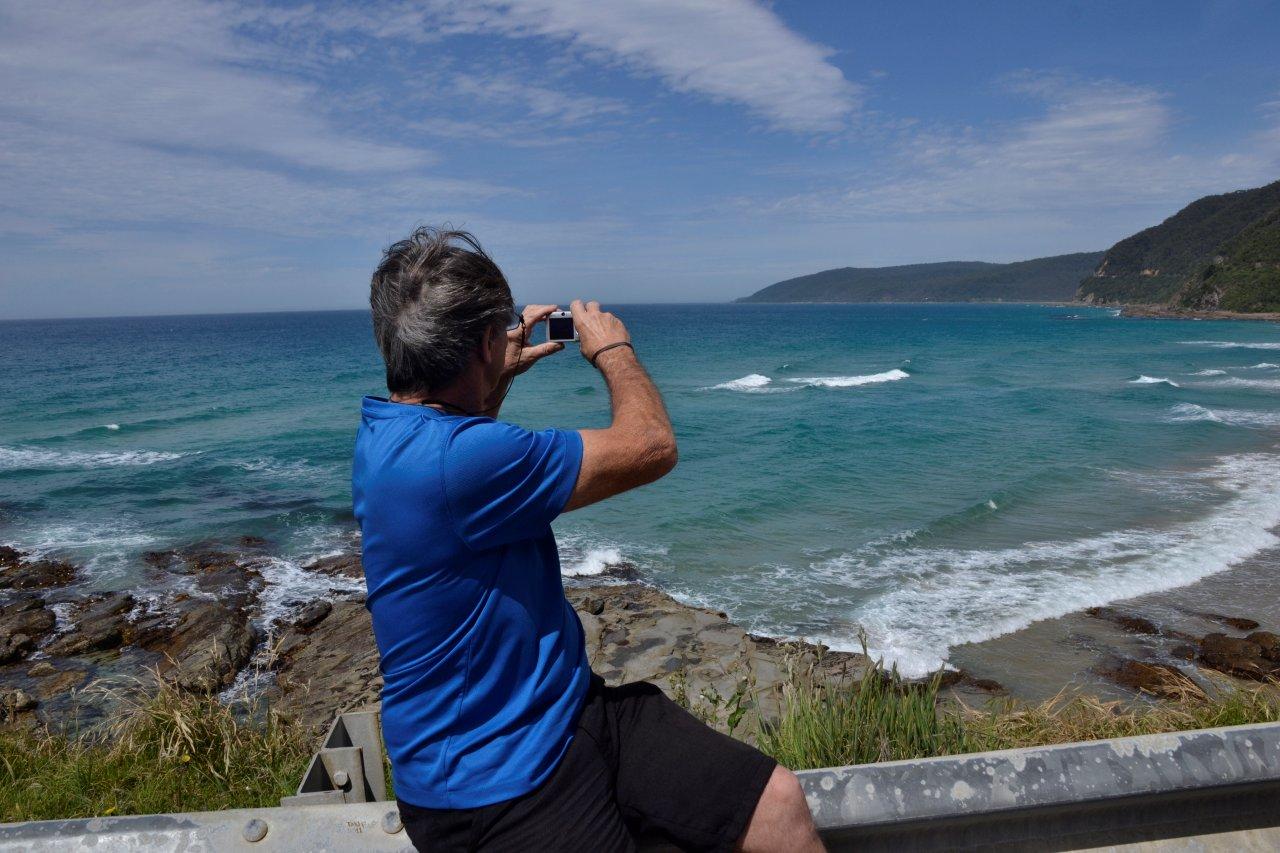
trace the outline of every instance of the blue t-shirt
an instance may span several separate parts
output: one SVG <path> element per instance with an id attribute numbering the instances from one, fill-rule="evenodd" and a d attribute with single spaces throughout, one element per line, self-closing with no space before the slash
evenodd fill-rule
<path id="1" fill-rule="evenodd" d="M 514 798 L 535 789 L 553 771 L 570 743 L 590 677 L 581 623 L 564 595 L 557 549 L 550 523 L 564 508 L 576 483 L 583 446 L 577 431 L 531 431 L 487 418 L 450 416 L 425 407 L 365 397 L 355 449 L 353 473 L 354 510 L 363 534 L 363 562 L 383 678 L 382 723 L 398 798 L 425 808 L 472 808 Z"/>

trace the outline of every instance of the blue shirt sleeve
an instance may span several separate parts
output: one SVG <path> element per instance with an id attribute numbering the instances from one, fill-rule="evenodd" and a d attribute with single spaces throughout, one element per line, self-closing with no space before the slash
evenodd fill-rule
<path id="1" fill-rule="evenodd" d="M 582 456 L 582 441 L 579 432 L 554 429 L 533 432 L 510 424 L 488 420 L 474 420 L 463 423 L 453 432 L 444 454 L 443 481 L 446 501 L 454 531 L 471 549 L 482 550 L 541 535 L 553 519 L 561 513 L 576 484 Z"/>

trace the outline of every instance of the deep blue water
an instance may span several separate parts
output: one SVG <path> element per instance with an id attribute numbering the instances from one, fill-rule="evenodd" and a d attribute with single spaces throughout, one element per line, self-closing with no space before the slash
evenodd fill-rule
<path id="1" fill-rule="evenodd" d="M 1275 546 L 1280 513 L 1280 329 L 1273 324 L 1119 319 L 1109 310 L 1008 305 L 620 306 L 641 355 L 663 390 L 676 425 L 682 459 L 675 473 L 656 485 L 565 517 L 556 524 L 567 574 L 588 574 L 617 559 L 633 561 L 654 581 L 691 601 L 716 606 L 759 631 L 821 638 L 838 647 L 857 647 L 859 631 L 911 672 L 938 664 L 955 644 L 988 638 L 1074 609 L 1193 582 Z M 270 539 L 279 555 L 272 583 L 295 590 L 309 583 L 296 567 L 310 557 L 352 546 L 348 465 L 361 394 L 384 394 L 380 362 L 363 312 L 0 322 L 0 540 L 37 553 L 61 553 L 88 565 L 89 584 L 105 588 L 147 584 L 138 555 L 150 549 L 255 535 Z M 608 397 L 598 376 L 572 349 L 545 361 L 517 381 L 502 417 L 529 426 L 593 427 L 608 422 Z"/>

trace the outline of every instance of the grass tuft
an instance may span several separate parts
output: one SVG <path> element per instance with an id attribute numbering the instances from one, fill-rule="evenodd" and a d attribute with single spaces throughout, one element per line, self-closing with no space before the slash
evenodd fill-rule
<path id="1" fill-rule="evenodd" d="M 215 697 L 185 693 L 158 677 L 128 684 L 90 688 L 109 693 L 118 710 L 109 724 L 84 733 L 0 730 L 0 822 L 205 810 L 278 805 L 279 798 L 293 792 L 314 748 L 312 732 L 292 725 L 262 705 L 224 704 Z"/>
<path id="2" fill-rule="evenodd" d="M 938 678 L 926 684 L 905 682 L 895 670 L 875 664 L 859 679 L 824 680 L 813 667 L 791 669 L 781 689 L 779 719 L 758 722 L 754 736 L 758 747 L 793 770 L 920 758 L 1217 727 L 1280 721 L 1280 702 L 1273 686 L 1243 687 L 1221 680 L 1210 693 L 1189 690 L 1179 697 L 1151 703 L 1104 701 L 1089 696 L 1064 693 L 1042 704 L 1028 706 L 1009 701 L 978 710 L 941 698 Z"/>

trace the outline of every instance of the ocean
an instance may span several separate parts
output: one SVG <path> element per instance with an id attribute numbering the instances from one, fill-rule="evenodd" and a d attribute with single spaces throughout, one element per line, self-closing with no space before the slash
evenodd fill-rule
<path id="1" fill-rule="evenodd" d="M 937 668 L 957 648 L 1090 606 L 1181 587 L 1256 558 L 1280 544 L 1280 327 L 1263 323 L 1124 319 L 1105 309 L 1011 305 L 644 305 L 616 307 L 669 405 L 681 449 L 678 469 L 658 483 L 556 521 L 565 575 L 587 580 L 621 561 L 684 601 L 722 610 L 757 633 L 814 639 L 845 650 L 867 645 L 911 675 Z M 271 544 L 266 609 L 335 584 L 301 570 L 310 559 L 358 547 L 350 508 L 349 459 L 361 395 L 386 393 L 366 313 L 346 312 L 0 322 L 0 541 L 34 554 L 63 556 L 84 565 L 86 587 L 159 594 L 140 556 L 150 550 L 261 536 Z M 599 427 L 609 423 L 608 398 L 601 379 L 571 347 L 518 378 L 502 417 L 529 427 Z"/>

